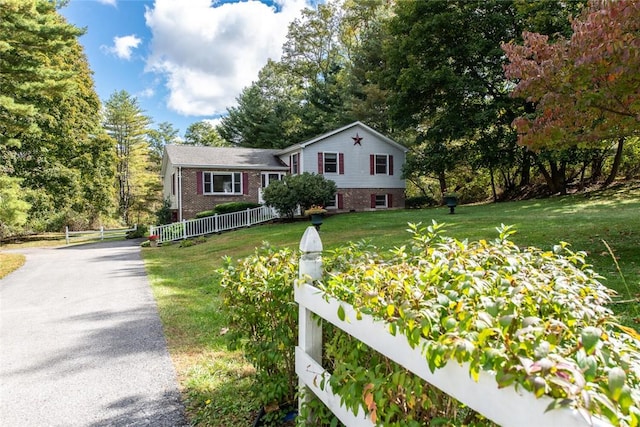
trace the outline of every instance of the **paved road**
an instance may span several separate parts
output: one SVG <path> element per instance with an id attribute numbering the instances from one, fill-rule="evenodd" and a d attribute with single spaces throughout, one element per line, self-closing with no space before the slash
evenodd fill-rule
<path id="1" fill-rule="evenodd" d="M 28 260 L 23 267 L 0 281 L 0 425 L 4 427 L 76 426 L 186 426 L 174 369 L 169 358 L 161 325 L 139 252 L 138 242 L 126 241 L 57 248 L 24 250 Z"/>

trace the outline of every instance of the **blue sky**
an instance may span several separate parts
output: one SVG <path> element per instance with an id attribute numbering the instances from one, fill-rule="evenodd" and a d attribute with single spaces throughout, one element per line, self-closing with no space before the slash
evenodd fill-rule
<path id="1" fill-rule="evenodd" d="M 71 23 L 87 30 L 80 39 L 94 74 L 95 89 L 104 102 L 116 91 L 125 90 L 137 98 L 141 107 L 154 123 L 169 122 L 183 134 L 192 122 L 219 118 L 233 105 L 241 90 L 257 78 L 258 72 L 269 58 L 279 60 L 289 24 L 307 4 L 307 0 L 103 0 L 73 0 L 59 12 Z"/>

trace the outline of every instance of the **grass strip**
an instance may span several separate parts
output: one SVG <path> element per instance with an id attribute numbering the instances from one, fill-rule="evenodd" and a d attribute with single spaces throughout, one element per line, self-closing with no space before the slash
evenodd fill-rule
<path id="1" fill-rule="evenodd" d="M 0 253 L 0 279 L 4 278 L 4 277 L 21 267 L 25 262 L 25 256 L 21 254 L 5 253 Z"/>

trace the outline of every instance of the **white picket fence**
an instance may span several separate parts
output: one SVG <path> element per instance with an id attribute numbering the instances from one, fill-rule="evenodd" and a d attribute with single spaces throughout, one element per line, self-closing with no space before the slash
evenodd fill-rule
<path id="1" fill-rule="evenodd" d="M 340 396 L 333 393 L 329 384 L 330 373 L 321 365 L 322 355 L 322 327 L 312 313 L 334 325 L 476 411 L 502 426 L 527 427 L 558 427 L 611 426 L 606 422 L 594 418 L 587 420 L 576 411 L 569 409 L 556 409 L 548 412 L 544 411 L 552 400 L 547 397 L 537 398 L 531 393 L 511 387 L 499 389 L 492 372 L 481 372 L 477 382 L 470 377 L 468 365 L 460 365 L 453 361 L 432 373 L 422 352 L 422 344 L 412 349 L 403 335 L 390 335 L 385 323 L 363 313 L 361 320 L 357 320 L 356 312 L 351 305 L 326 295 L 319 289 L 304 281 L 309 279 L 316 280 L 322 277 L 322 243 L 315 228 L 309 226 L 300 243 L 301 257 L 299 275 L 301 284 L 295 287 L 295 300 L 299 305 L 299 344 L 295 350 L 295 367 L 301 386 L 314 394 L 348 427 L 374 426 L 362 407 L 356 414 L 340 404 Z M 340 320 L 337 314 L 340 306 L 344 309 L 345 321 Z"/>
<path id="2" fill-rule="evenodd" d="M 137 230 L 137 224 L 132 228 L 106 229 L 101 226 L 99 230 L 70 231 L 68 226 L 65 227 L 65 235 L 66 245 L 70 244 L 70 239 L 73 237 L 81 237 L 86 240 L 95 239 L 103 240 L 106 238 L 114 238 L 125 237 L 128 232 L 135 231 Z"/>
<path id="3" fill-rule="evenodd" d="M 277 212 L 272 208 L 265 206 L 226 214 L 218 214 L 204 218 L 185 220 L 175 223 L 157 226 L 150 226 L 149 234 L 158 236 L 158 243 L 167 242 L 216 233 L 229 230 L 246 227 L 265 222 L 278 218 Z"/>

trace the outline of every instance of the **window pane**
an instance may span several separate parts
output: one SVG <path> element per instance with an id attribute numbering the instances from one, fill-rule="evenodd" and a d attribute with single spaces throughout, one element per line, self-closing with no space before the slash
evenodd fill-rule
<path id="1" fill-rule="evenodd" d="M 204 193 L 212 193 L 212 174 L 210 173 L 203 173 L 204 183 Z"/>
<path id="2" fill-rule="evenodd" d="M 376 155 L 376 174 L 387 174 L 387 156 L 385 155 Z"/>
<path id="3" fill-rule="evenodd" d="M 335 153 L 325 153 L 324 156 L 324 172 L 329 173 L 337 173 L 337 154 Z"/>
<path id="4" fill-rule="evenodd" d="M 336 200 L 337 194 L 336 196 L 327 203 L 326 202 L 325 208 L 335 208 L 336 206 Z"/>
<path id="5" fill-rule="evenodd" d="M 234 173 L 233 176 L 234 180 L 233 181 L 233 192 L 237 194 L 239 194 L 242 192 L 241 187 L 241 173 Z"/>
<path id="6" fill-rule="evenodd" d="M 386 195 L 376 195 L 376 207 L 387 207 L 387 200 Z"/>
<path id="7" fill-rule="evenodd" d="M 215 174 L 213 178 L 213 187 L 215 193 L 232 193 L 232 176 L 229 174 Z"/>

